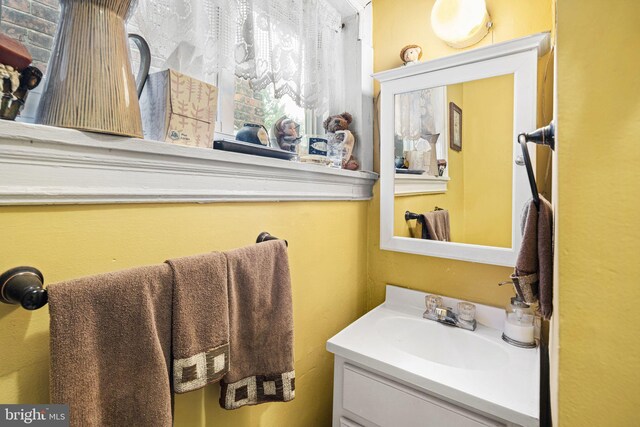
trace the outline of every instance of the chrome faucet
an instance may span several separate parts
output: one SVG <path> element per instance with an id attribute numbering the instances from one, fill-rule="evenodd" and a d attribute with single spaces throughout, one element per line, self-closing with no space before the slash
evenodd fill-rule
<path id="1" fill-rule="evenodd" d="M 462 302 L 458 303 L 458 314 L 450 307 L 444 307 L 441 297 L 434 295 L 426 295 L 425 300 L 427 309 L 422 316 L 427 319 L 436 321 L 445 325 L 450 326 L 459 327 L 468 330 L 475 331 L 477 324 L 475 317 L 475 305 L 467 302 Z"/>

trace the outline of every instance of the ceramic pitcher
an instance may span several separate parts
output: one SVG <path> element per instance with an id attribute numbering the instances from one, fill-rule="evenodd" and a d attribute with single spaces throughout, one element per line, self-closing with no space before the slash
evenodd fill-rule
<path id="1" fill-rule="evenodd" d="M 137 87 L 131 68 L 125 22 L 138 4 L 135 0 L 61 0 L 61 16 L 58 26 L 51 58 L 48 66 L 46 83 L 37 114 L 37 121 L 43 124 L 90 131 L 142 138 L 143 134 Z M 142 62 L 148 73 L 149 51 L 141 50 Z M 147 74 L 143 71 L 144 75 L 138 77 L 140 90 Z M 144 48 L 146 44 L 134 39 L 137 45 Z"/>

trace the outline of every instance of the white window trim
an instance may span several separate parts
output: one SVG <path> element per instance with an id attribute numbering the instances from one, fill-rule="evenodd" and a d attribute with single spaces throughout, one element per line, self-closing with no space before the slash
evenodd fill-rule
<path id="1" fill-rule="evenodd" d="M 450 178 L 445 176 L 441 177 L 431 176 L 411 175 L 395 174 L 395 195 L 399 196 L 446 193 L 448 183 Z"/>
<path id="2" fill-rule="evenodd" d="M 120 137 L 61 128 L 5 121 L 0 121 L 0 205 L 80 204 L 113 203 L 153 203 L 255 201 L 326 200 L 371 200 L 373 185 L 377 179 L 377 174 L 370 172 L 340 170 L 322 166 L 201 148 L 186 147 L 162 142 Z"/>

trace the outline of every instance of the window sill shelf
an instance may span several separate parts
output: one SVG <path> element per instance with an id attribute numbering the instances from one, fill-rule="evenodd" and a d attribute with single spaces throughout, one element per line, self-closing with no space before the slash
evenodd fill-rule
<path id="1" fill-rule="evenodd" d="M 0 120 L 0 205 L 155 203 L 254 201 L 338 200 L 367 200 L 372 198 L 372 188 L 379 175 L 372 172 L 339 170 L 326 167 L 209 149 L 192 148 L 160 142 L 120 137 L 74 130 Z"/>
<path id="2" fill-rule="evenodd" d="M 423 194 L 427 194 L 446 193 L 447 189 L 447 184 L 450 179 L 449 177 L 441 177 L 418 175 L 413 175 L 395 174 L 395 196 L 405 196 Z"/>

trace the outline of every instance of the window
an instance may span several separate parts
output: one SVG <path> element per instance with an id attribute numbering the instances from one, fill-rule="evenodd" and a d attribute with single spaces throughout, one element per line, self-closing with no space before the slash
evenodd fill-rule
<path id="1" fill-rule="evenodd" d="M 305 134 L 313 128 L 312 118 L 315 117 L 314 110 L 307 110 L 299 106 L 289 97 L 276 98 L 272 86 L 258 91 L 253 88 L 250 81 L 236 77 L 235 87 L 234 106 L 234 132 L 236 132 L 247 123 L 263 124 L 267 130 L 271 131 L 273 124 L 280 118 L 285 115 L 293 120 L 300 125 L 299 134 Z"/>
<path id="2" fill-rule="evenodd" d="M 129 24 L 129 31 L 143 34 L 153 49 L 152 71 L 169 67 L 218 86 L 220 95 L 217 132 L 227 137 L 232 136 L 245 123 L 264 124 L 269 131 L 276 120 L 285 114 L 301 125 L 301 133 L 317 133 L 319 123 L 330 113 L 336 114 L 345 110 L 344 82 L 347 68 L 342 54 L 345 37 L 357 37 L 357 33 L 346 35 L 342 30 L 342 14 L 327 0 L 302 1 L 276 0 L 266 2 L 255 0 L 213 0 L 205 2 L 190 0 L 179 2 L 168 0 L 142 0 Z"/>
<path id="3" fill-rule="evenodd" d="M 356 118 L 351 128 L 357 135 L 356 154 L 363 168 L 372 169 L 372 109 L 366 97 L 372 97 L 372 49 L 370 45 L 371 8 L 366 0 L 272 0 L 268 2 L 257 0 L 140 0 L 126 27 L 129 32 L 140 34 L 149 42 L 152 54 L 151 72 L 172 68 L 190 76 L 217 85 L 220 94 L 216 130 L 222 136 L 233 137 L 239 121 L 258 121 L 263 112 L 266 116 L 265 127 L 270 128 L 268 107 L 281 111 L 298 122 L 304 135 L 323 133 L 322 120 L 329 115 L 349 111 Z M 45 71 L 60 11 L 54 3 L 41 4 L 39 13 L 22 11 L 10 2 L 1 5 L 0 30 L 26 44 L 33 54 L 35 65 Z M 41 84 L 31 95 L 21 116 L 22 121 L 33 121 L 40 93 L 45 85 Z M 237 95 L 247 90 L 247 82 L 255 94 L 253 115 L 244 114 L 248 108 L 237 101 Z M 133 69 L 137 70 L 138 53 L 132 42 Z M 266 102 L 267 111 L 261 109 L 260 102 Z"/>
<path id="4" fill-rule="evenodd" d="M 370 172 L 340 171 L 292 162 L 211 150 L 197 150 L 149 141 L 129 141 L 121 137 L 62 128 L 43 128 L 31 124 L 0 121 L 0 181 L 11 182 L 10 186 L 0 186 L 2 204 L 139 203 L 297 200 L 370 200 L 377 175 Z M 303 55 L 312 55 L 309 62 L 332 72 L 305 73 L 309 78 L 282 75 L 279 68 L 271 68 L 273 75 L 287 77 L 278 81 L 298 81 L 297 88 L 280 97 L 274 96 L 283 86 L 275 84 L 253 85 L 252 76 L 236 79 L 236 42 L 244 27 L 239 25 L 238 7 L 266 3 L 258 0 L 140 0 L 135 14 L 128 22 L 128 32 L 142 34 L 150 44 L 152 55 L 151 72 L 174 68 L 201 80 L 215 84 L 219 90 L 218 116 L 216 127 L 217 136 L 233 136 L 236 112 L 234 108 L 238 82 L 251 82 L 251 96 L 264 103 L 255 113 L 262 114 L 267 125 L 270 119 L 283 111 L 301 124 L 305 133 L 321 133 L 322 116 L 349 110 L 357 118 L 351 126 L 357 135 L 356 150 L 364 170 L 371 170 L 373 161 L 372 92 L 371 6 L 364 8 L 366 0 L 296 0 L 292 1 L 274 0 L 267 3 L 274 6 L 308 4 L 327 6 L 329 2 L 340 10 L 334 25 L 327 27 L 323 13 L 311 14 L 296 28 L 322 28 L 322 31 L 299 31 L 305 41 L 319 48 L 302 50 Z M 0 30 L 26 43 L 40 68 L 45 69 L 59 15 L 59 8 L 52 6 L 44 18 L 18 9 L 17 2 L 1 4 Z M 29 97 L 19 121 L 33 122 L 42 84 Z M 332 38 L 340 38 L 349 56 L 325 48 Z M 297 11 L 280 7 L 274 16 L 294 16 Z M 344 69 L 343 74 L 350 84 L 341 86 L 332 79 Z"/>

